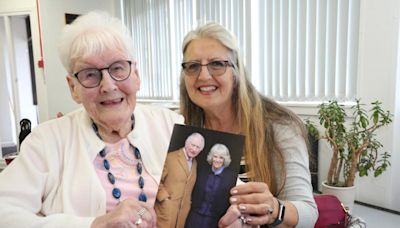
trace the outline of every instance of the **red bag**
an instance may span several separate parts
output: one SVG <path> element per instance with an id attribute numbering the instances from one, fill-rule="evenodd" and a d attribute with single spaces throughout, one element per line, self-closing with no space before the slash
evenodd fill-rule
<path id="1" fill-rule="evenodd" d="M 343 205 L 336 196 L 330 195 L 313 195 L 318 208 L 319 216 L 314 228 L 343 228 L 347 227 L 347 223 L 348 213 L 345 209 Z"/>

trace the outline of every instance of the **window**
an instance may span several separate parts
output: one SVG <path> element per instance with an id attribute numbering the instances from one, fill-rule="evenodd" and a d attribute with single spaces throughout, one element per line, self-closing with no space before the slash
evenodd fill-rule
<path id="1" fill-rule="evenodd" d="M 155 0 L 141 1 L 125 0 L 123 6 L 123 19 L 130 29 L 133 35 L 140 72 L 142 76 L 142 85 L 139 97 L 143 99 L 171 101 L 177 101 L 179 97 L 179 86 L 180 64 L 182 59 L 181 44 L 185 34 L 190 30 L 207 21 L 216 21 L 225 26 L 236 35 L 248 70 L 255 86 L 262 93 L 279 101 L 296 101 L 301 102 L 326 100 L 335 98 L 341 101 L 354 101 L 356 94 L 359 16 L 360 0 L 300 0 L 296 1 L 288 0 L 217 0 Z"/>

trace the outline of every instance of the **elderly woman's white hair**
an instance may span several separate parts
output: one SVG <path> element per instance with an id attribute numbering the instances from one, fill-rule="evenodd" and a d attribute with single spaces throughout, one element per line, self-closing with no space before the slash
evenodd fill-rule
<path id="1" fill-rule="evenodd" d="M 133 42 L 129 31 L 120 20 L 113 17 L 106 12 L 98 11 L 93 11 L 78 17 L 73 23 L 66 26 L 63 31 L 58 48 L 60 60 L 69 74 L 73 74 L 74 66 L 78 60 L 88 57 L 97 55 L 104 52 L 106 50 L 118 50 L 127 53 L 131 59 L 133 56 Z"/>
<path id="2" fill-rule="evenodd" d="M 229 166 L 231 162 L 231 158 L 229 150 L 225 145 L 217 143 L 211 147 L 210 151 L 207 156 L 207 161 L 211 166 L 212 164 L 212 159 L 214 155 L 218 155 L 224 158 L 224 167 L 228 167 Z"/>

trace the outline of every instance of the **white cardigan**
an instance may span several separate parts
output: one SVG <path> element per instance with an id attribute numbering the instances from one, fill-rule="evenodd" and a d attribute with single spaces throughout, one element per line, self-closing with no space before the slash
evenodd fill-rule
<path id="1" fill-rule="evenodd" d="M 105 145 L 96 135 L 92 128 L 90 119 L 85 109 L 80 109 L 61 118 L 48 121 L 34 128 L 31 133 L 24 141 L 18 156 L 0 175 L 0 227 L 90 227 L 94 218 L 106 213 L 106 194 L 96 174 L 93 164 L 96 155 Z M 170 110 L 138 104 L 135 109 L 135 128 L 128 136 L 128 141 L 140 149 L 144 166 L 149 174 L 159 183 L 174 123 L 183 124 L 183 117 Z"/>

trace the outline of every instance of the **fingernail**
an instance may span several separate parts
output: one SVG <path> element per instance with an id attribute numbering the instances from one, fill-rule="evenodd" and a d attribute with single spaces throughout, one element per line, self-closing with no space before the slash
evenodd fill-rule
<path id="1" fill-rule="evenodd" d="M 236 190 L 232 190 L 232 194 L 235 194 L 239 192 L 235 189 Z"/>
<path id="2" fill-rule="evenodd" d="M 239 205 L 239 210 L 243 212 L 244 211 L 246 210 L 246 207 L 242 205 Z"/>
<path id="3" fill-rule="evenodd" d="M 232 203 L 237 202 L 237 198 L 231 198 L 231 201 Z"/>
<path id="4" fill-rule="evenodd" d="M 246 218 L 247 222 L 251 222 L 253 220 L 249 217 Z"/>

